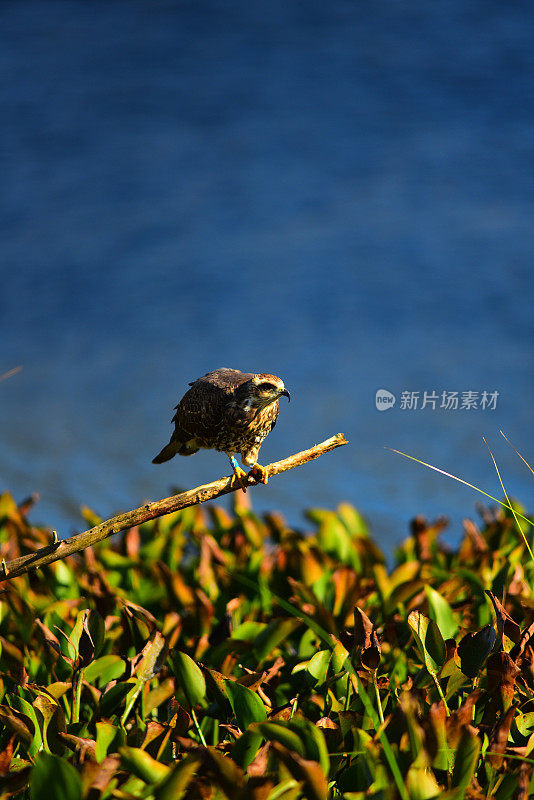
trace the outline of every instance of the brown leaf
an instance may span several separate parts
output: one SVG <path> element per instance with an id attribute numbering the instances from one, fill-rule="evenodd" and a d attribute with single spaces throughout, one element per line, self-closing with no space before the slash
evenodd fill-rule
<path id="1" fill-rule="evenodd" d="M 446 742 L 446 722 L 447 718 L 446 713 L 445 704 L 441 701 L 433 703 L 430 707 L 427 719 L 423 719 L 423 726 L 425 730 L 425 746 L 432 760 L 436 757 L 438 750 L 442 743 Z"/>
<path id="2" fill-rule="evenodd" d="M 96 742 L 93 740 L 76 736 L 62 731 L 58 731 L 57 737 L 64 745 L 78 755 L 79 763 L 83 763 L 86 759 L 95 760 L 96 758 Z"/>
<path id="3" fill-rule="evenodd" d="M 432 558 L 432 546 L 440 532 L 448 526 L 448 520 L 444 517 L 440 517 L 430 524 L 424 515 L 418 515 L 411 521 L 411 531 L 416 543 L 416 550 L 419 561 L 424 562 L 429 562 Z"/>
<path id="4" fill-rule="evenodd" d="M 6 705 L 0 706 L 0 720 L 7 724 L 15 734 L 28 743 L 32 741 L 35 730 L 34 724 L 28 716 L 21 712 Z"/>
<path id="5" fill-rule="evenodd" d="M 15 795 L 27 786 L 32 767 L 28 766 L 23 768 L 16 772 L 13 771 L 1 777 L 0 782 L 0 790 L 2 793 L 2 797 L 10 797 Z"/>
<path id="6" fill-rule="evenodd" d="M 480 532 L 477 525 L 471 519 L 465 518 L 463 522 L 464 529 L 471 544 L 475 556 L 480 556 L 487 553 L 489 548 L 487 543 Z"/>
<path id="7" fill-rule="evenodd" d="M 150 720 L 147 724 L 143 741 L 140 749 L 145 750 L 156 759 L 159 760 L 164 751 L 173 731 L 170 725 L 160 723 L 154 720 Z"/>
<path id="8" fill-rule="evenodd" d="M 422 515 L 417 515 L 411 522 L 411 531 L 416 543 L 416 550 L 418 558 L 421 562 L 427 562 L 431 560 L 431 550 L 430 548 L 431 540 L 428 534 L 429 526 L 427 519 Z"/>
<path id="9" fill-rule="evenodd" d="M 519 777 L 518 784 L 514 800 L 527 800 L 529 793 L 530 782 L 533 768 L 531 764 L 527 763 L 522 763 L 519 768 Z"/>
<path id="10" fill-rule="evenodd" d="M 508 653 L 502 651 L 500 652 L 492 653 L 487 660 L 487 690 L 490 695 L 495 696 L 499 693 L 502 703 L 502 709 L 507 712 L 514 698 L 516 678 L 520 674 L 520 670 Z"/>
<path id="11" fill-rule="evenodd" d="M 156 619 L 148 610 L 130 601 L 129 601 L 123 599 L 121 600 L 125 614 L 129 617 L 142 621 L 147 627 L 150 635 L 159 627 Z"/>
<path id="12" fill-rule="evenodd" d="M 78 645 L 78 657 L 75 665 L 79 668 L 83 668 L 89 664 L 93 660 L 95 653 L 95 647 L 92 636 L 89 630 L 88 623 L 89 611 L 86 611 L 83 616 L 82 629 Z"/>
<path id="13" fill-rule="evenodd" d="M 497 619 L 497 624 L 498 630 L 501 636 L 504 634 L 515 643 L 518 643 L 521 637 L 521 633 L 520 628 L 517 622 L 515 622 L 496 597 L 490 590 L 486 590 L 486 593 L 493 603 Z"/>
<path id="14" fill-rule="evenodd" d="M 523 596 L 530 597 L 530 587 L 525 577 L 523 568 L 520 564 L 516 564 L 508 586 L 508 595 L 520 597 Z"/>
<path id="15" fill-rule="evenodd" d="M 354 612 L 354 617 L 355 621 L 354 634 L 355 645 L 361 648 L 360 653 L 361 662 L 363 666 L 370 670 L 377 670 L 380 663 L 381 650 L 374 626 L 361 608 L 355 605 Z"/>
<path id="16" fill-rule="evenodd" d="M 40 496 L 36 491 L 29 496 L 23 499 L 18 505 L 18 509 L 21 515 L 26 516 L 34 505 L 40 500 Z"/>
<path id="17" fill-rule="evenodd" d="M 522 659 L 525 653 L 526 648 L 529 646 L 534 636 L 534 621 L 529 626 L 522 631 L 519 642 L 517 642 L 510 652 L 511 656 L 516 663 Z"/>
<path id="18" fill-rule="evenodd" d="M 449 638 L 445 640 L 446 650 L 446 662 L 454 658 L 457 652 L 457 644 L 455 638 Z"/>
<path id="19" fill-rule="evenodd" d="M 175 689 L 175 682 L 173 677 L 169 677 L 159 683 L 152 689 L 151 689 L 145 702 L 145 714 L 147 715 L 156 708 L 168 700 L 173 696 Z"/>
<path id="20" fill-rule="evenodd" d="M 136 664 L 134 671 L 135 676 L 140 680 L 144 682 L 151 679 L 158 673 L 166 659 L 167 653 L 167 649 L 165 645 L 165 640 L 162 634 L 157 629 L 151 637 L 143 649 L 140 660 Z"/>
<path id="21" fill-rule="evenodd" d="M 188 607 L 193 605 L 194 601 L 194 595 L 192 589 L 176 571 L 171 571 L 167 564 L 161 561 L 154 563 L 153 567 L 157 577 L 166 588 L 168 593 L 173 600 L 178 603 L 178 606 Z"/>
<path id="22" fill-rule="evenodd" d="M 11 642 L 7 640 L 2 636 L 0 636 L 0 641 L 1 649 L 3 656 L 8 658 L 18 663 L 18 665 L 22 665 L 24 660 L 24 656 L 21 650 L 18 648 Z"/>
<path id="23" fill-rule="evenodd" d="M 268 758 L 271 742 L 267 742 L 259 748 L 254 759 L 249 765 L 247 769 L 247 774 L 251 777 L 260 777 L 266 774 L 268 766 Z"/>
<path id="24" fill-rule="evenodd" d="M 264 683 L 269 683 L 274 677 L 279 675 L 285 663 L 284 658 L 278 656 L 270 668 L 265 673 Z"/>
<path id="25" fill-rule="evenodd" d="M 464 728 L 472 729 L 475 734 L 476 730 L 472 728 L 471 724 L 473 717 L 473 708 L 483 694 L 482 689 L 477 689 L 468 696 L 460 707 L 456 710 L 451 712 L 450 717 L 446 718 L 447 739 L 451 748 L 456 749 L 459 743 Z"/>
<path id="26" fill-rule="evenodd" d="M 121 759 L 116 756 L 108 756 L 99 764 L 94 761 L 89 760 L 85 762 L 82 773 L 82 780 L 84 788 L 84 797 L 100 797 L 111 781 L 116 776 L 121 764 Z"/>
<path id="27" fill-rule="evenodd" d="M 47 691 L 56 700 L 63 696 L 66 692 L 70 690 L 72 686 L 71 681 L 57 681 L 47 686 Z"/>
<path id="28" fill-rule="evenodd" d="M 305 759 L 293 751 L 291 751 L 276 741 L 271 743 L 271 747 L 292 775 L 298 781 L 303 781 L 304 787 L 304 795 L 311 800 L 327 800 L 328 794 L 328 784 L 327 779 L 319 763 Z"/>
<path id="29" fill-rule="evenodd" d="M 293 703 L 290 702 L 280 707 L 276 708 L 268 714 L 269 720 L 289 721 L 292 717 L 292 713 Z"/>
<path id="30" fill-rule="evenodd" d="M 491 733 L 486 758 L 488 762 L 493 768 L 497 769 L 502 766 L 503 760 L 502 756 L 505 752 L 510 732 L 511 725 L 517 709 L 511 706 L 495 725 Z"/>
<path id="31" fill-rule="evenodd" d="M 205 536 L 202 536 L 200 544 L 200 559 L 197 572 L 199 583 L 211 598 L 215 600 L 219 592 L 217 580 L 212 565 L 212 560 L 213 552 L 209 547 Z"/>
<path id="32" fill-rule="evenodd" d="M 13 744 L 17 734 L 13 733 L 8 740 L 5 745 L 3 749 L 0 753 L 0 774 L 2 775 L 6 774 L 9 770 L 12 758 L 13 752 Z"/>
<path id="33" fill-rule="evenodd" d="M 358 578 L 354 569 L 347 567 L 343 567 L 334 571 L 332 576 L 332 580 L 334 584 L 335 591 L 333 613 L 336 618 L 341 612 L 343 608 L 349 611 L 352 605 L 354 605 L 359 593 L 359 583 Z M 342 623 L 346 623 L 343 618 Z"/>
<path id="34" fill-rule="evenodd" d="M 245 787 L 242 789 L 239 800 L 265 800 L 269 797 L 274 786 L 274 778 L 263 775 L 258 776 L 250 777 Z M 247 772 L 250 776 L 250 764 Z"/>
<path id="35" fill-rule="evenodd" d="M 172 698 L 169 704 L 169 711 L 168 716 L 169 720 L 169 724 L 173 729 L 173 738 L 177 738 L 186 734 L 191 724 L 191 718 L 186 709 L 181 706 L 175 698 Z"/>
<path id="36" fill-rule="evenodd" d="M 264 682 L 266 674 L 265 672 L 253 672 L 247 670 L 247 673 L 238 678 L 236 682 L 252 690 L 252 691 L 256 691 L 263 682 Z"/>
<path id="37" fill-rule="evenodd" d="M 314 724 L 318 727 L 325 729 L 339 730 L 339 725 L 332 720 L 331 718 L 327 717 L 322 717 Z"/>
<path id="38" fill-rule="evenodd" d="M 225 756 L 213 747 L 210 747 L 204 750 L 206 760 L 209 771 L 215 774 L 216 779 L 221 787 L 228 797 L 234 797 L 236 788 L 241 788 L 245 782 L 245 777 L 243 771 L 237 766 L 233 760 Z"/>
<path id="39" fill-rule="evenodd" d="M 58 626 L 54 626 L 56 630 L 60 633 L 63 638 L 66 639 L 75 652 L 75 647 L 68 635 L 63 632 Z M 60 651 L 61 657 L 63 659 L 74 669 L 75 665 L 74 661 L 71 657 L 64 654 Z"/>
<path id="40" fill-rule="evenodd" d="M 125 533 L 123 539 L 125 549 L 127 556 L 133 560 L 137 560 L 141 541 L 140 537 L 139 526 L 128 529 Z"/>

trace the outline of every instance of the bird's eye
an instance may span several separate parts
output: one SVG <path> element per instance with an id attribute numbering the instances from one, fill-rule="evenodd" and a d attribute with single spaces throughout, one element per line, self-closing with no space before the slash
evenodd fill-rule
<path id="1" fill-rule="evenodd" d="M 267 382 L 261 382 L 258 387 L 260 391 L 267 392 L 276 391 L 276 387 L 271 383 Z"/>

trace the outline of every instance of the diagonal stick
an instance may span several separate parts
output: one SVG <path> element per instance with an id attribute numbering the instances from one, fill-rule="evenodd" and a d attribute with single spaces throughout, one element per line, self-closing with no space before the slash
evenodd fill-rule
<path id="1" fill-rule="evenodd" d="M 112 518 L 84 532 L 50 544 L 33 553 L 22 556 L 0 565 L 0 581 L 16 577 L 71 555 L 95 544 L 121 531 L 184 508 L 202 503 L 241 489 L 240 483 L 233 476 L 222 478 L 218 480 L 158 501 L 146 504 L 138 508 Z M 266 474 L 269 478 L 308 462 L 338 447 L 348 443 L 343 434 L 339 433 L 328 440 L 265 467 Z M 257 485 L 258 481 L 249 475 L 247 486 Z"/>

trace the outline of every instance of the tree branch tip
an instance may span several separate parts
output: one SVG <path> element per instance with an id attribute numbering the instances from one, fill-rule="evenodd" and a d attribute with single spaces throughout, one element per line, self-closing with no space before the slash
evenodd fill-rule
<path id="1" fill-rule="evenodd" d="M 59 541 L 57 531 L 51 530 L 52 542 L 36 552 L 27 554 L 14 559 L 7 564 L 4 558 L 0 563 L 0 581 L 10 578 L 14 578 L 79 552 L 119 532 L 183 509 L 209 501 L 242 488 L 239 482 L 235 481 L 232 475 L 174 495 L 152 503 L 145 503 L 136 509 L 117 515 L 80 534 Z M 269 478 L 304 464 L 340 446 L 348 443 L 343 433 L 339 433 L 307 450 L 301 451 L 265 467 Z M 257 485 L 261 482 L 251 477 L 247 483 L 248 488 Z"/>

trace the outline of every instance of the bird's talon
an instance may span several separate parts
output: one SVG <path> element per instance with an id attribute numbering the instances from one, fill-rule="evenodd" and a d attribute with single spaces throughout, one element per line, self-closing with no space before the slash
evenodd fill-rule
<path id="1" fill-rule="evenodd" d="M 246 493 L 247 477 L 248 479 L 247 473 L 238 466 L 234 466 L 234 479 L 239 485 L 243 492 Z"/>
<path id="2" fill-rule="evenodd" d="M 260 483 L 267 484 L 269 477 L 268 472 L 266 468 L 259 464 L 255 464 L 249 472 L 249 476 L 255 480 Z"/>

